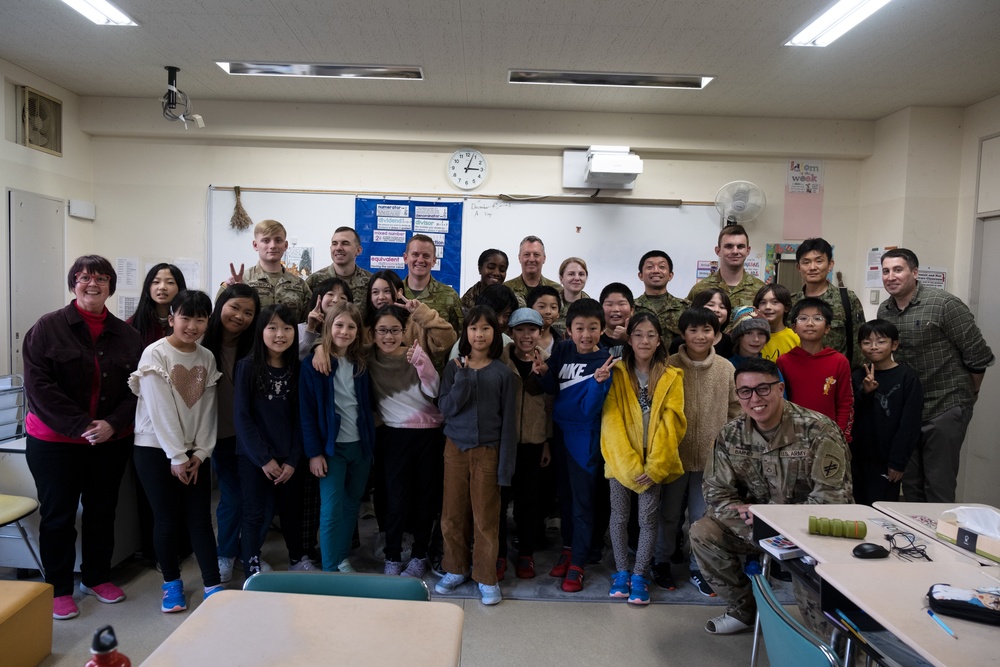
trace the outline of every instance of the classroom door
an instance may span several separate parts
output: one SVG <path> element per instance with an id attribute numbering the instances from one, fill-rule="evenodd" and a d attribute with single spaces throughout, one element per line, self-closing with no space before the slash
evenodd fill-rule
<path id="1" fill-rule="evenodd" d="M 9 304 L 9 366 L 11 373 L 23 373 L 21 350 L 24 335 L 41 315 L 66 305 L 66 267 L 64 259 L 64 201 L 17 190 L 9 190 L 8 195 L 8 244 L 10 261 L 8 266 Z"/>
<path id="2" fill-rule="evenodd" d="M 967 502 L 978 502 L 1000 507 L 1000 487 L 997 483 L 997 477 L 1000 472 L 1000 450 L 997 446 L 1000 421 L 1000 363 L 987 370 L 963 449 L 963 471 L 959 476 L 958 499 Z M 977 324 L 996 357 L 1000 355 L 1000 293 L 997 288 L 1000 280 L 1000 217 L 983 220 L 983 241 L 978 250 L 980 271 L 979 284 L 979 302 L 974 309 Z"/>

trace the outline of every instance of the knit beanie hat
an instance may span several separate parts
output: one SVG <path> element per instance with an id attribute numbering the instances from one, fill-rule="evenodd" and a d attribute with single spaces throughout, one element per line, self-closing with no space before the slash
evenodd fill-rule
<path id="1" fill-rule="evenodd" d="M 767 320 L 760 315 L 753 307 L 746 306 L 734 309 L 733 318 L 733 324 L 730 333 L 731 339 L 735 342 L 740 337 L 754 328 L 763 332 L 768 340 L 770 339 L 770 326 Z"/>

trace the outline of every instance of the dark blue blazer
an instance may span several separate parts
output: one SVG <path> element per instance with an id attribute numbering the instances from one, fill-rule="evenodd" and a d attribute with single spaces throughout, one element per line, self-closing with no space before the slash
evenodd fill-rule
<path id="1" fill-rule="evenodd" d="M 338 365 L 338 359 L 331 357 L 331 373 L 326 377 L 312 367 L 313 354 L 309 354 L 302 362 L 299 380 L 299 406 L 302 425 L 303 445 L 306 456 L 310 458 L 323 454 L 333 457 L 341 419 L 335 408 L 334 378 Z M 372 456 L 375 438 L 374 416 L 372 405 L 370 376 L 367 370 L 354 377 L 354 386 L 358 404 L 358 420 L 357 424 L 362 446 L 368 457 Z"/>

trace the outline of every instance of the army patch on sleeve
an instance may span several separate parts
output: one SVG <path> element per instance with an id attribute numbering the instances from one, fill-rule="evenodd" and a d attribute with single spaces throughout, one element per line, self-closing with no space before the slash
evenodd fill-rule
<path id="1" fill-rule="evenodd" d="M 824 478 L 830 479 L 837 476 L 841 469 L 842 463 L 835 457 L 828 454 L 823 457 L 821 467 Z"/>

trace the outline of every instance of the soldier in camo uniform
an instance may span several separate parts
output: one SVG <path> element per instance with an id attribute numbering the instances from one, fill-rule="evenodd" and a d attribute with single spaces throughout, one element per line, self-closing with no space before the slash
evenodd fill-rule
<path id="1" fill-rule="evenodd" d="M 660 322 L 665 345 L 669 345 L 673 338 L 681 335 L 678 323 L 681 313 L 690 306 L 690 302 L 671 295 L 667 290 L 667 285 L 673 277 L 673 265 L 672 260 L 667 253 L 661 250 L 652 250 L 642 256 L 639 263 L 638 276 L 644 286 L 644 293 L 635 300 L 635 308 L 648 310 L 656 314 Z"/>
<path id="2" fill-rule="evenodd" d="M 523 273 L 503 283 L 512 289 L 518 298 L 519 304 L 524 303 L 531 289 L 540 285 L 547 285 L 558 290 L 562 289 L 560 283 L 547 278 L 541 273 L 542 269 L 546 260 L 544 245 L 540 238 L 536 236 L 527 236 L 520 242 L 518 258 Z"/>
<path id="3" fill-rule="evenodd" d="M 372 273 L 356 265 L 356 259 L 362 251 L 360 238 L 354 229 L 345 225 L 336 229 L 331 240 L 330 252 L 332 264 L 310 275 L 305 281 L 310 290 L 314 290 L 318 284 L 330 278 L 339 278 L 347 283 L 351 291 L 353 302 L 362 309 L 366 302 L 366 294 Z"/>
<path id="4" fill-rule="evenodd" d="M 832 246 L 823 238 L 811 238 L 802 242 L 796 250 L 796 262 L 797 268 L 804 281 L 802 290 L 791 297 L 793 305 L 807 296 L 819 298 L 829 305 L 833 312 L 833 318 L 830 324 L 830 329 L 823 339 L 824 345 L 832 348 L 848 357 L 852 369 L 860 368 L 865 360 L 856 341 L 858 329 L 865 321 L 865 314 L 861 303 L 854 291 L 846 290 L 850 311 L 850 319 L 845 312 L 841 290 L 828 280 L 827 276 L 834 266 Z M 848 336 L 847 327 L 848 319 L 851 324 L 851 332 Z"/>
<path id="5" fill-rule="evenodd" d="M 734 308 L 745 306 L 752 306 L 754 296 L 764 284 L 761 280 L 745 271 L 744 265 L 751 249 L 747 232 L 741 225 L 728 225 L 722 229 L 718 238 L 718 244 L 714 250 L 719 259 L 719 270 L 694 284 L 686 298 L 689 302 L 700 292 L 710 288 L 719 288 L 726 292 Z"/>
<path id="6" fill-rule="evenodd" d="M 276 303 L 281 303 L 287 306 L 297 318 L 297 322 L 305 322 L 309 309 L 310 289 L 302 279 L 287 272 L 280 262 L 288 246 L 286 230 L 280 222 L 273 220 L 263 220 L 255 226 L 253 246 L 259 257 L 259 262 L 245 272 L 242 264 L 238 272 L 231 263 L 231 276 L 223 282 L 216 296 L 216 300 L 225 288 L 235 283 L 242 282 L 253 288 L 259 296 L 261 308 Z"/>
<path id="7" fill-rule="evenodd" d="M 432 238 L 422 234 L 414 234 L 408 242 L 404 254 L 404 259 L 409 273 L 404 281 L 404 294 L 407 299 L 415 299 L 436 311 L 451 324 L 457 336 L 461 335 L 463 324 L 463 313 L 460 297 L 453 288 L 434 279 L 430 273 L 436 261 L 436 249 Z"/>
<path id="8" fill-rule="evenodd" d="M 751 629 L 756 611 L 751 584 L 743 569 L 745 555 L 760 553 L 752 538 L 752 516 L 748 510 L 750 504 L 848 504 L 853 502 L 848 449 L 838 427 L 828 418 L 784 400 L 782 386 L 775 363 L 762 359 L 749 359 L 736 370 L 736 391 L 745 414 L 728 423 L 718 435 L 704 474 L 704 490 L 707 514 L 690 528 L 692 549 L 703 574 L 712 587 L 728 604 L 726 613 L 707 622 L 706 631 L 713 634 L 733 634 Z M 822 636 L 830 636 L 815 597 L 794 581 L 796 598 L 808 626 Z"/>

